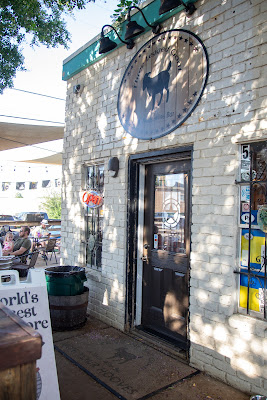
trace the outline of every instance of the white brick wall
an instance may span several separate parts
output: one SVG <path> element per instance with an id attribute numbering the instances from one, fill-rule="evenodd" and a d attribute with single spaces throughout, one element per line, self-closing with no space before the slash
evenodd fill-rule
<path id="1" fill-rule="evenodd" d="M 196 2 L 197 10 L 189 20 L 182 12 L 164 23 L 167 29 L 182 28 L 186 19 L 187 28 L 201 37 L 207 49 L 210 62 L 210 72 L 207 86 L 198 106 L 186 122 L 174 132 L 156 140 L 144 141 L 133 138 L 123 130 L 118 119 L 116 106 L 119 86 L 125 69 L 136 52 L 151 36 L 150 31 L 138 39 L 133 50 L 119 48 L 69 80 L 68 85 L 63 165 L 63 192 L 62 239 L 63 261 L 65 265 L 84 265 L 84 246 L 81 242 L 81 236 L 84 229 L 83 209 L 80 199 L 82 191 L 82 164 L 87 163 L 104 163 L 106 170 L 109 157 L 118 156 L 120 163 L 120 171 L 116 179 L 105 176 L 104 233 L 103 246 L 102 271 L 88 271 L 88 285 L 90 289 L 90 313 L 117 328 L 124 330 L 126 265 L 126 240 L 127 156 L 135 153 L 193 144 L 192 227 L 191 231 L 192 249 L 191 253 L 190 334 L 191 345 L 190 360 L 192 365 L 246 392 L 267 394 L 267 322 L 243 315 L 237 314 L 237 279 L 233 272 L 237 264 L 238 252 L 237 217 L 238 211 L 238 189 L 234 182 L 238 175 L 239 143 L 267 139 L 266 124 L 266 79 L 264 73 L 266 61 L 266 0 L 205 0 Z M 81 96 L 76 97 L 72 92 L 72 86 L 79 83 L 85 85 Z"/>

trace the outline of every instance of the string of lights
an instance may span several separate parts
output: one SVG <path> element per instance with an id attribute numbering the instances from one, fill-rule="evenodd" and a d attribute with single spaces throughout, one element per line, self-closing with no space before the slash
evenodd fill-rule
<path id="1" fill-rule="evenodd" d="M 14 172 L 23 171 L 23 173 L 27 173 L 26 172 L 30 173 L 38 171 L 42 171 L 47 172 L 50 170 L 55 170 L 60 166 L 51 164 L 48 168 L 48 166 L 44 164 L 40 164 L 35 166 L 33 163 L 30 167 L 28 163 L 19 162 L 19 166 L 17 165 L 18 161 L 12 161 L 9 160 L 9 164 L 11 162 L 14 164 L 12 165 L 7 165 L 4 161 L 0 166 L 0 173 L 10 173 Z"/>
<path id="2" fill-rule="evenodd" d="M 44 164 L 31 164 L 24 162 L 13 161 L 9 161 L 7 162 L 2 162 L 0 165 L 0 173 L 4 174 L 8 173 L 9 174 L 16 173 L 19 171 L 23 173 L 24 175 L 27 171 L 30 174 L 37 171 L 38 173 L 45 172 L 61 170 L 61 166 L 57 165 L 49 164 L 50 165 Z"/>

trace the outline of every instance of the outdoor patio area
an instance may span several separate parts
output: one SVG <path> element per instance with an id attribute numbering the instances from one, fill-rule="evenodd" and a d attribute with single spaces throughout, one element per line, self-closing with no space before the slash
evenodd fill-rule
<path id="1" fill-rule="evenodd" d="M 56 252 L 56 259 L 54 254 L 53 253 L 52 258 L 50 254 L 49 254 L 46 262 L 45 261 L 45 259 L 43 258 L 41 253 L 39 253 L 39 255 L 35 265 L 35 268 L 45 268 L 53 266 L 57 266 L 60 265 L 60 253 L 58 252 Z M 47 264 L 46 266 L 46 263 L 47 261 Z"/>

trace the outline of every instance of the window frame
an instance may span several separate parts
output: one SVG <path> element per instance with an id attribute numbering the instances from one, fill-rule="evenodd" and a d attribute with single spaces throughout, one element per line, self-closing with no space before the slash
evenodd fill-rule
<path id="1" fill-rule="evenodd" d="M 102 269 L 102 256 L 103 234 L 103 204 L 99 207 L 93 208 L 85 207 L 84 217 L 85 221 L 85 259 L 86 267 L 98 271 Z M 100 194 L 104 197 L 104 163 L 99 164 L 85 165 L 85 187 L 87 191 L 93 190 Z"/>
<path id="2" fill-rule="evenodd" d="M 239 275 L 238 284 L 238 311 L 242 314 L 267 320 L 267 289 L 266 244 L 267 233 L 263 232 L 257 223 L 257 214 L 260 206 L 256 202 L 261 200 L 257 198 L 256 185 L 265 189 L 264 198 L 261 204 L 267 204 L 267 166 L 265 154 L 267 154 L 267 141 L 254 141 L 240 145 L 240 163 L 239 176 L 240 180 L 236 182 L 239 187 L 239 217 L 238 226 L 239 238 L 238 267 L 234 272 Z M 242 167 L 242 150 L 249 145 L 249 158 L 247 166 L 247 174 Z M 253 294 L 258 300 L 259 311 L 253 310 Z M 259 299 L 261 293 L 258 289 L 262 289 L 263 305 L 263 311 L 260 310 L 261 302 Z M 256 150 L 262 146 L 263 158 L 256 155 L 260 152 Z M 242 295 L 245 299 L 246 303 L 246 307 L 240 305 Z M 248 240 L 248 245 L 247 256 L 245 252 L 245 240 Z M 243 204 L 249 204 L 249 206 L 247 213 L 244 209 Z M 252 239 L 258 239 L 258 245 L 252 243 Z M 260 255 L 256 256 L 256 248 L 260 250 Z M 249 187 L 249 194 L 247 189 L 242 191 L 242 187 Z M 262 166 L 262 170 L 256 168 L 257 164 Z M 260 170 L 264 179 L 261 179 Z M 254 201 L 254 208 L 251 207 Z M 241 296 L 241 289 L 243 291 Z"/>

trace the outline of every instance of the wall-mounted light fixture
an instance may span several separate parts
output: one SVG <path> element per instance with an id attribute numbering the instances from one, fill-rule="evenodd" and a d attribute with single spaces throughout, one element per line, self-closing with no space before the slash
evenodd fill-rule
<path id="1" fill-rule="evenodd" d="M 118 175 L 119 167 L 119 161 L 117 157 L 113 157 L 109 159 L 108 166 L 109 175 L 112 177 L 116 177 Z"/>
<path id="2" fill-rule="evenodd" d="M 100 41 L 99 54 L 103 54 L 108 52 L 112 50 L 116 47 L 117 47 L 117 44 L 108 37 L 105 37 L 104 34 L 104 29 L 105 27 L 109 27 L 113 29 L 117 35 L 119 40 L 123 43 L 127 45 L 127 49 L 131 49 L 134 47 L 134 43 L 132 40 L 126 41 L 125 41 L 122 39 L 120 37 L 118 33 L 114 27 L 110 25 L 104 25 L 102 28 Z"/>
<path id="3" fill-rule="evenodd" d="M 185 4 L 184 1 L 180 0 L 161 0 L 161 5 L 159 11 L 159 15 L 163 14 L 181 5 L 183 5 L 185 8 L 186 12 L 188 15 L 192 15 L 196 10 L 196 8 L 193 3 L 191 3 Z"/>
<path id="4" fill-rule="evenodd" d="M 129 40 L 137 36 L 145 31 L 145 28 L 137 23 L 136 21 L 132 21 L 131 18 L 130 13 L 131 9 L 135 8 L 140 11 L 147 25 L 152 28 L 152 33 L 157 34 L 160 32 L 161 28 L 160 24 L 157 24 L 153 25 L 149 24 L 143 12 L 139 7 L 135 6 L 132 6 L 128 8 L 127 19 L 128 22 L 126 26 L 125 40 Z"/>
<path id="5" fill-rule="evenodd" d="M 77 95 L 80 94 L 81 94 L 81 93 L 83 89 L 83 85 L 79 84 L 75 85 L 73 87 L 73 93 Z"/>

